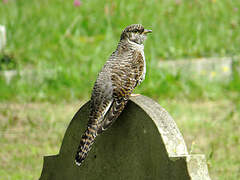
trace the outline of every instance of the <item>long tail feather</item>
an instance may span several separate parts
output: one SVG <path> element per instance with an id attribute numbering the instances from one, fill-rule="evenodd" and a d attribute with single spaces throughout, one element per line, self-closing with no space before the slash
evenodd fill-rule
<path id="1" fill-rule="evenodd" d="M 75 157 L 75 162 L 79 167 L 81 164 L 87 156 L 88 153 L 91 149 L 92 144 L 93 144 L 96 137 L 97 136 L 96 131 L 96 130 L 91 127 L 88 127 L 83 136 L 82 137 L 81 142 L 80 140 L 80 145 L 79 145 L 77 153 Z"/>

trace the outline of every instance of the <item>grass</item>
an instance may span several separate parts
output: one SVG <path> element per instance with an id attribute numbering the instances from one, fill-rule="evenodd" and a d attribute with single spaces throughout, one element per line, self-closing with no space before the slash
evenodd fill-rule
<path id="1" fill-rule="evenodd" d="M 8 102 L 10 103 L 0 103 L 0 119 L 1 123 L 0 128 L 1 129 L 0 140 L 1 147 L 0 152 L 0 157 L 2 161 L 0 165 L 0 177 L 3 179 L 36 179 L 40 176 L 44 155 L 57 154 L 59 150 L 64 133 L 72 117 L 82 103 L 77 102 L 52 104 L 53 103 L 29 103 L 21 104 Z M 200 100 L 195 102 L 191 102 L 187 100 L 161 100 L 160 103 L 172 115 L 179 127 L 186 141 L 188 148 L 191 153 L 200 153 L 206 156 L 210 173 L 212 180 L 217 179 L 221 180 L 230 179 L 235 180 L 239 179 L 240 175 L 239 167 L 240 159 L 238 154 L 240 149 L 239 144 L 240 140 L 238 132 L 240 131 L 238 124 L 240 116 L 240 104 L 234 104 L 232 100 L 228 99 L 223 99 L 219 100 Z"/>
<path id="2" fill-rule="evenodd" d="M 142 93 L 150 94 L 156 97 L 161 96 L 170 97 L 178 95 L 185 96 L 190 87 L 191 92 L 189 96 L 197 98 L 202 94 L 208 94 L 205 88 L 195 82 L 178 81 L 180 88 L 175 84 L 179 79 L 170 75 L 166 79 L 156 66 L 158 60 L 163 59 L 184 58 L 191 57 L 232 56 L 239 55 L 239 45 L 240 35 L 239 30 L 240 18 L 239 13 L 240 1 L 201 0 L 187 1 L 168 0 L 130 1 L 123 0 L 115 1 L 82 1 L 81 7 L 75 7 L 72 1 L 52 0 L 33 1 L 27 0 L 9 0 L 8 3 L 0 3 L 0 22 L 6 26 L 8 41 L 6 49 L 0 55 L 0 59 L 7 55 L 13 62 L 6 65 L 5 61 L 0 62 L 0 69 L 14 68 L 20 71 L 27 70 L 32 70 L 37 73 L 27 76 L 18 76 L 12 81 L 11 86 L 6 84 L 5 80 L 0 75 L 0 100 L 5 101 L 10 99 L 17 101 L 57 101 L 63 99 L 82 99 L 89 95 L 97 74 L 106 60 L 116 47 L 121 32 L 125 26 L 134 23 L 142 23 L 145 27 L 153 29 L 153 34 L 149 36 L 145 46 L 145 51 L 147 62 L 147 79 L 144 83 L 144 88 L 138 89 Z M 152 82 L 159 82 L 157 86 L 153 86 Z M 52 76 L 47 73 L 49 71 L 55 72 Z M 169 87 L 161 86 L 162 82 Z M 222 90 L 226 87 L 218 86 Z"/>
<path id="3" fill-rule="evenodd" d="M 167 102 L 165 108 L 169 110 L 170 114 L 174 117 L 187 143 L 188 149 L 193 153 L 204 153 L 207 158 L 208 166 L 210 173 L 211 179 L 239 179 L 240 175 L 240 171 L 239 167 L 240 159 L 236 157 L 240 149 L 239 143 L 240 139 L 237 132 L 240 130 L 237 125 L 240 117 L 239 104 L 235 104 L 231 101 L 224 99 L 216 101 L 200 101 L 189 103 L 189 101 L 180 101 Z"/>
<path id="4" fill-rule="evenodd" d="M 3 179 L 15 180 L 20 179 L 38 179 L 40 176 L 42 165 L 42 158 L 44 154 L 57 153 L 65 130 L 70 120 L 77 108 L 77 104 L 66 104 L 62 103 L 60 105 L 45 103 L 26 103 L 24 104 L 9 103 L 5 104 L 0 104 L 0 119 L 1 123 L 0 140 L 1 147 L 0 154 L 1 158 L 0 173 L 0 177 Z"/>
<path id="5" fill-rule="evenodd" d="M 0 23 L 7 27 L 7 46 L 0 54 L 0 71 L 13 69 L 20 73 L 9 83 L 0 74 L 0 157 L 2 161 L 0 165 L 0 178 L 7 179 L 35 179 L 39 177 L 42 166 L 42 156 L 46 154 L 57 154 L 63 135 L 70 119 L 79 107 L 79 103 L 88 100 L 97 74 L 108 57 L 115 49 L 123 28 L 132 23 L 142 23 L 145 27 L 153 30 L 145 45 L 145 53 L 147 61 L 147 72 L 146 79 L 143 83 L 135 92 L 149 96 L 159 101 L 175 118 L 192 152 L 205 154 L 208 159 L 209 168 L 212 179 L 239 179 L 240 175 L 239 164 L 239 127 L 237 122 L 240 117 L 240 106 L 239 102 L 240 82 L 239 59 L 235 59 L 232 79 L 227 82 L 212 82 L 191 79 L 180 73 L 173 75 L 170 70 L 166 71 L 158 70 L 157 65 L 160 60 L 205 57 L 239 56 L 240 48 L 239 44 L 240 38 L 239 28 L 240 24 L 240 1 L 228 0 L 163 0 L 133 1 L 121 0 L 88 1 L 82 0 L 81 6 L 75 7 L 72 1 L 54 0 L 33 1 L 29 0 L 8 0 L 7 3 L 0 2 Z"/>

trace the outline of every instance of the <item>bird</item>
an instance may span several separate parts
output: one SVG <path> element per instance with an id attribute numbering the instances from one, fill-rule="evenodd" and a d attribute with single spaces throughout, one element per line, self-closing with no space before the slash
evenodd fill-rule
<path id="1" fill-rule="evenodd" d="M 97 136 L 110 127 L 118 117 L 121 113 L 125 107 L 133 91 L 145 78 L 146 69 L 146 65 L 144 51 L 144 44 L 143 44 L 147 37 L 147 34 L 152 32 L 152 30 L 145 29 L 142 24 L 133 24 L 128 26 L 122 31 L 119 42 L 115 51 L 111 55 L 107 61 L 98 75 L 97 80 L 96 80 L 92 91 L 90 103 L 90 112 L 86 130 L 82 136 L 76 153 L 75 160 L 76 165 L 80 166 L 86 157 L 92 146 Z"/>

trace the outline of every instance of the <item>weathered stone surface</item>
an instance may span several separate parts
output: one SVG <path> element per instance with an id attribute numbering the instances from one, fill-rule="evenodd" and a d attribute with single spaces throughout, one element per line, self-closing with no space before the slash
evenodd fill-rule
<path id="1" fill-rule="evenodd" d="M 180 73 L 184 76 L 192 78 L 201 78 L 205 80 L 218 81 L 227 81 L 231 79 L 232 77 L 232 66 L 233 62 L 232 58 L 225 57 L 221 58 L 219 57 L 215 57 L 213 58 L 205 58 L 181 60 L 176 60 L 160 61 L 158 65 L 160 69 L 165 69 L 170 72 L 174 74 Z"/>
<path id="2" fill-rule="evenodd" d="M 87 103 L 76 113 L 67 130 L 59 154 L 54 156 L 48 156 L 44 157 L 44 165 L 40 180 L 62 180 L 66 179 L 77 180 L 116 180 L 120 179 L 125 180 L 153 180 L 157 179 L 170 180 L 185 180 L 189 179 L 198 180 L 209 180 L 208 172 L 204 156 L 202 155 L 189 155 L 183 138 L 171 116 L 158 104 L 149 98 L 142 96 L 132 97 L 124 111 L 116 121 L 111 128 L 98 137 L 93 147 L 84 163 L 79 167 L 75 165 L 74 160 L 75 153 L 81 137 L 86 127 L 89 111 L 89 103 Z"/>
<path id="3" fill-rule="evenodd" d="M 10 84 L 12 78 L 17 75 L 17 71 L 15 70 L 7 70 L 5 71 L 0 71 L 0 75 L 2 75 L 5 79 L 7 84 Z"/>
<path id="4" fill-rule="evenodd" d="M 6 30 L 5 26 L 1 25 L 0 26 L 0 53 L 6 45 Z"/>

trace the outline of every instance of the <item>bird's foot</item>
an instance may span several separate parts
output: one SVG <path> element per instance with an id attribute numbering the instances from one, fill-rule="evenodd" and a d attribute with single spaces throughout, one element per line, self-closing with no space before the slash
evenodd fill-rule
<path id="1" fill-rule="evenodd" d="M 141 95 L 139 94 L 131 94 L 131 97 L 135 97 Z"/>

